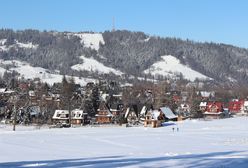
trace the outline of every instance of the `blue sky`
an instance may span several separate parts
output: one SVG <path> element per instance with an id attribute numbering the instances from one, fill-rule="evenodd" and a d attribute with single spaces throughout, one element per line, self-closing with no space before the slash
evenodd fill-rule
<path id="1" fill-rule="evenodd" d="M 1 5 L 0 24 L 0 28 L 12 28 L 16 30 L 25 29 L 29 28 L 43 30 L 74 31 L 94 31 L 101 32 L 107 30 L 111 30 L 112 26 L 112 18 L 115 18 L 116 29 L 138 31 L 142 31 L 150 35 L 158 35 L 164 37 L 176 37 L 184 39 L 189 39 L 197 41 L 211 41 L 219 43 L 225 43 L 248 48 L 248 0 L 0 0 Z"/>

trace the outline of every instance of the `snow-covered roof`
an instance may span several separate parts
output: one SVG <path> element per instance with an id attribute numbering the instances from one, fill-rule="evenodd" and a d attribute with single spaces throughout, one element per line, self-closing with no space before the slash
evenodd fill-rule
<path id="1" fill-rule="evenodd" d="M 35 92 L 31 90 L 27 93 L 29 93 L 29 96 L 35 96 Z"/>
<path id="2" fill-rule="evenodd" d="M 189 108 L 189 105 L 184 103 L 184 104 L 179 105 L 182 107 L 180 108 Z"/>
<path id="3" fill-rule="evenodd" d="M 130 107 L 128 107 L 125 114 L 125 118 L 127 118 L 130 111 Z"/>
<path id="4" fill-rule="evenodd" d="M 248 101 L 244 101 L 244 106 L 248 106 Z"/>
<path id="5" fill-rule="evenodd" d="M 30 113 L 30 115 L 37 115 L 42 112 L 41 111 L 41 110 L 39 106 L 32 106 L 28 107 L 28 109 Z"/>
<path id="6" fill-rule="evenodd" d="M 210 92 L 206 91 L 200 91 L 201 96 L 204 97 L 210 97 L 210 95 L 213 96 L 215 96 L 215 92 L 213 91 Z"/>
<path id="7" fill-rule="evenodd" d="M 147 111 L 147 107 L 145 106 L 143 106 L 141 111 L 140 114 L 141 115 L 145 115 L 146 111 Z"/>
<path id="8" fill-rule="evenodd" d="M 55 119 L 69 119 L 69 111 L 67 110 L 55 110 L 55 112 L 52 118 Z"/>
<path id="9" fill-rule="evenodd" d="M 4 93 L 7 89 L 5 88 L 0 88 L 0 93 Z"/>
<path id="10" fill-rule="evenodd" d="M 103 117 L 112 117 L 114 115 L 110 114 L 104 115 L 97 114 L 94 116 L 100 117 L 98 116 Z"/>
<path id="11" fill-rule="evenodd" d="M 201 102 L 200 105 L 200 107 L 206 107 L 207 106 L 207 102 Z"/>
<path id="12" fill-rule="evenodd" d="M 75 109 L 71 111 L 71 115 L 72 117 L 70 118 L 75 119 L 83 119 L 83 116 L 88 114 L 86 113 L 84 113 L 83 110 Z"/>
<path id="13" fill-rule="evenodd" d="M 152 118 L 152 119 L 157 120 L 158 120 L 159 115 L 160 117 L 160 112 L 158 110 L 154 110 L 151 112 Z"/>
<path id="14" fill-rule="evenodd" d="M 163 107 L 159 109 L 164 113 L 166 118 L 171 119 L 177 118 L 178 116 L 173 113 L 170 108 L 166 107 Z"/>
<path id="15" fill-rule="evenodd" d="M 202 114 L 207 114 L 218 115 L 224 113 L 222 112 L 205 112 Z"/>
<path id="16" fill-rule="evenodd" d="M 12 90 L 8 90 L 7 88 L 0 88 L 0 94 L 10 94 L 16 92 Z"/>

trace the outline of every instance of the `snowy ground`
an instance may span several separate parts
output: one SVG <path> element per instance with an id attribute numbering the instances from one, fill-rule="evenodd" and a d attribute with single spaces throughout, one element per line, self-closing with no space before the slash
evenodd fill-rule
<path id="1" fill-rule="evenodd" d="M 116 126 L 96 127 L 65 128 L 61 129 L 48 129 L 46 128 L 38 129 L 34 127 L 23 127 L 17 126 L 17 132 L 12 132 L 10 126 L 0 125 L 0 147 L 1 151 L 0 160 L 0 167 L 97 167 L 170 167 L 183 168 L 187 167 L 200 168 L 206 167 L 223 168 L 248 168 L 248 117 L 237 118 L 209 121 L 190 120 L 179 123 L 167 123 L 165 127 L 155 128 L 133 127 L 129 128 Z M 172 127 L 179 128 L 179 131 L 172 132 Z"/>

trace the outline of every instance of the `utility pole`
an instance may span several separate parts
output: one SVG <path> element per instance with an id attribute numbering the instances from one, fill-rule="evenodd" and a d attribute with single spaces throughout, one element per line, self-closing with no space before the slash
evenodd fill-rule
<path id="1" fill-rule="evenodd" d="M 69 119 L 69 125 L 71 128 L 71 99 L 69 97 L 68 101 L 68 105 Z"/>
<path id="2" fill-rule="evenodd" d="M 14 104 L 14 113 L 13 126 L 13 131 L 17 130 L 16 129 L 16 104 Z"/>
<path id="3" fill-rule="evenodd" d="M 112 25 L 112 30 L 114 33 L 115 29 L 115 18 L 113 16 Z"/>
<path id="4" fill-rule="evenodd" d="M 14 112 L 13 125 L 13 131 L 17 130 L 16 129 L 16 123 L 17 113 L 16 108 L 17 98 L 15 95 L 13 98 L 14 107 L 13 112 Z"/>

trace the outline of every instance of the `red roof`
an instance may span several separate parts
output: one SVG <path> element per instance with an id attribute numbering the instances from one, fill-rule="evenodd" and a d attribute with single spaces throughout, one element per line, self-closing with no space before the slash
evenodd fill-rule
<path id="1" fill-rule="evenodd" d="M 234 113 L 238 113 L 242 110 L 241 109 L 244 104 L 244 100 L 239 100 L 237 101 L 232 101 L 228 103 L 228 108 L 230 112 Z"/>
<path id="2" fill-rule="evenodd" d="M 216 113 L 224 111 L 223 110 L 223 103 L 221 102 L 208 102 L 207 105 L 206 111 L 209 112 L 216 112 Z"/>

